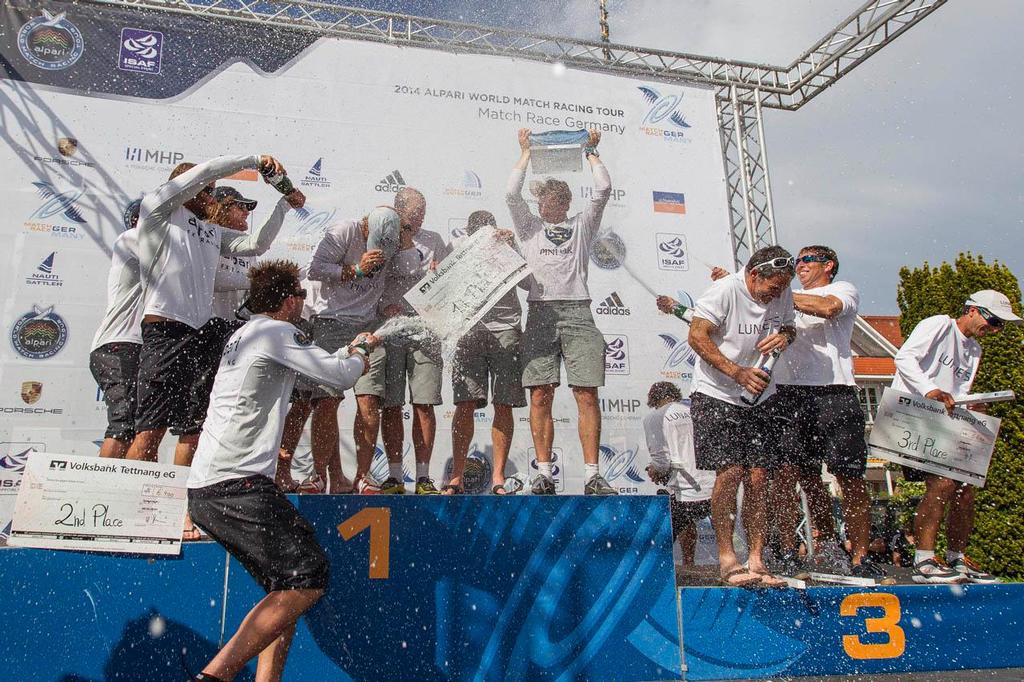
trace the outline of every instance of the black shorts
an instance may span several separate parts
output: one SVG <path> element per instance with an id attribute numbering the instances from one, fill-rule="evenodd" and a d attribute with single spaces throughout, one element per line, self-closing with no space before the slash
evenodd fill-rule
<path id="1" fill-rule="evenodd" d="M 246 323 L 238 320 L 229 320 L 221 318 L 211 318 L 200 330 L 200 339 L 197 352 L 201 354 L 199 375 L 192 388 L 188 403 L 187 423 L 180 429 L 180 434 L 199 434 L 204 423 L 216 375 L 224 348 L 232 335 Z"/>
<path id="2" fill-rule="evenodd" d="M 796 464 L 805 472 L 819 472 L 823 461 L 832 475 L 850 478 L 863 477 L 868 454 L 865 435 L 865 419 L 855 387 L 846 385 L 812 386 L 780 385 L 773 400 L 775 413 L 780 429 L 780 457 L 782 462 Z"/>
<path id="3" fill-rule="evenodd" d="M 673 536 L 677 536 L 681 531 L 684 526 L 693 524 L 711 515 L 711 505 L 710 500 L 683 502 L 678 501 L 673 498 L 670 500 L 671 518 L 671 523 Z"/>
<path id="4" fill-rule="evenodd" d="M 230 480 L 189 491 L 189 511 L 192 521 L 227 550 L 267 592 L 294 589 L 326 589 L 329 577 L 329 562 L 324 551 L 316 540 L 313 528 L 290 503 L 270 479 L 258 475 Z"/>
<path id="5" fill-rule="evenodd" d="M 128 443 L 134 438 L 137 401 L 137 379 L 141 346 L 135 343 L 108 343 L 90 352 L 89 366 L 93 377 L 103 393 L 103 398 L 107 408 L 107 427 L 104 436 Z"/>
<path id="6" fill-rule="evenodd" d="M 696 467 L 703 470 L 718 471 L 734 464 L 749 468 L 774 468 L 777 461 L 777 434 L 770 406 L 771 400 L 751 407 L 740 406 L 699 393 L 691 395 L 691 412 L 693 424 Z"/>
<path id="7" fill-rule="evenodd" d="M 210 394 L 201 395 L 195 388 L 202 375 L 212 367 L 215 372 L 218 365 L 222 332 L 217 325 L 206 324 L 199 330 L 177 321 L 142 323 L 143 346 L 140 354 L 138 384 L 138 405 L 136 415 L 136 432 L 170 427 L 172 435 L 198 433 L 197 414 L 204 418 Z"/>

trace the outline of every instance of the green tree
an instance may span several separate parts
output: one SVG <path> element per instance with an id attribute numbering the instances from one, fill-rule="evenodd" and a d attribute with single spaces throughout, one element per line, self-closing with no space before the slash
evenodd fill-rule
<path id="1" fill-rule="evenodd" d="M 1000 333 L 981 340 L 983 356 L 974 387 L 976 392 L 1012 389 L 1021 399 L 992 405 L 989 413 L 1003 420 L 985 486 L 977 495 L 975 528 L 967 552 L 987 570 L 1008 578 L 1024 581 L 1024 345 L 1024 327 L 1009 326 Z M 922 319 L 937 314 L 960 316 L 963 304 L 972 292 L 984 289 L 994 289 L 1007 295 L 1016 314 L 1021 314 L 1021 293 L 1017 279 L 1008 268 L 997 261 L 989 264 L 980 256 L 961 253 L 952 265 L 945 263 L 933 268 L 927 262 L 918 268 L 901 268 L 897 294 L 902 332 L 905 338 Z"/>

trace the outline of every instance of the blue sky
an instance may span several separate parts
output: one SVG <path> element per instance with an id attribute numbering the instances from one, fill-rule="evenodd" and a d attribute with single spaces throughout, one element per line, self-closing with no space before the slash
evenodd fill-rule
<path id="1" fill-rule="evenodd" d="M 843 275 L 862 290 L 862 314 L 896 314 L 895 290 L 901 265 L 937 264 L 967 250 L 1004 262 L 1024 279 L 1024 142 L 1019 131 L 1024 80 L 1017 27 L 1024 26 L 1024 3 L 1014 0 L 985 0 L 981 2 L 949 2 L 798 112 L 767 112 L 766 130 L 780 244 L 794 249 L 806 243 L 827 243 L 839 252 Z M 861 0 L 609 0 L 612 41 L 747 60 L 786 64 L 859 6 Z M 560 3 L 447 0 L 371 2 L 347 0 L 343 4 L 592 39 L 598 37 L 597 0 L 566 0 Z"/>

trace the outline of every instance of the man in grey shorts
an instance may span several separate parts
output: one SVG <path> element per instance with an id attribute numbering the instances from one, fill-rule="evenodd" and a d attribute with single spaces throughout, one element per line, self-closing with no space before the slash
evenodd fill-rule
<path id="1" fill-rule="evenodd" d="M 318 346 L 331 353 L 348 344 L 360 333 L 375 331 L 379 325 L 377 307 L 388 279 L 385 267 L 398 250 L 400 223 L 398 213 L 391 207 L 377 207 L 360 220 L 348 220 L 330 225 L 314 251 L 309 268 L 308 279 L 320 283 L 320 292 L 313 304 L 313 339 Z M 368 477 L 380 424 L 380 407 L 385 394 L 384 383 L 385 350 L 378 346 L 369 355 L 369 370 L 359 378 L 354 387 L 357 405 L 353 434 L 356 446 L 357 467 L 353 483 L 353 491 L 362 494 L 380 493 L 379 489 Z M 339 432 L 337 414 L 341 396 L 317 388 L 312 395 L 314 402 L 311 431 L 314 462 L 317 469 L 330 471 L 335 462 L 339 480 L 329 482 L 329 493 L 340 493 L 340 474 Z"/>
<path id="2" fill-rule="evenodd" d="M 530 389 L 530 421 L 539 473 L 531 487 L 532 494 L 555 494 L 551 456 L 554 428 L 551 409 L 555 389 L 560 381 L 560 361 L 564 361 L 568 381 L 577 403 L 579 417 L 578 427 L 586 471 L 584 493 L 603 495 L 618 494 L 599 473 L 599 447 L 601 423 L 598 390 L 604 383 L 604 340 L 593 319 L 587 282 L 588 268 L 593 241 L 598 231 L 603 211 L 611 192 L 611 180 L 596 150 L 601 134 L 592 130 L 584 152 L 593 172 L 595 184 L 592 196 L 583 211 L 569 219 L 568 212 L 572 195 L 566 182 L 550 178 L 530 189 L 537 196 L 539 216 L 532 214 L 521 193 L 530 159 L 530 129 L 521 129 L 518 134 L 521 155 L 509 179 L 506 198 L 523 256 L 533 271 L 530 281 L 529 306 L 523 351 L 523 385 Z"/>
<path id="3" fill-rule="evenodd" d="M 402 460 L 404 444 L 403 406 L 406 400 L 406 382 L 413 407 L 412 435 L 415 454 L 416 478 L 415 490 L 417 494 L 439 494 L 428 474 L 436 430 L 435 405 L 441 404 L 442 364 L 440 343 L 399 335 L 392 335 L 385 340 L 386 358 L 386 390 L 382 421 L 382 435 L 389 464 L 389 476 L 380 487 L 384 494 L 404 494 L 405 488 Z M 422 228 L 426 207 L 425 197 L 412 187 L 403 187 L 396 193 L 394 206 L 401 219 L 401 249 L 388 267 L 388 285 L 380 304 L 384 318 L 415 314 L 415 310 L 404 300 L 404 295 L 451 251 L 439 233 Z"/>
<path id="4" fill-rule="evenodd" d="M 514 432 L 513 408 L 526 406 L 525 393 L 521 383 L 522 373 L 520 358 L 522 333 L 520 327 L 522 311 L 517 292 L 513 289 L 497 302 L 476 326 L 460 340 L 453 359 L 452 380 L 454 401 L 456 405 L 452 426 L 453 467 L 449 482 L 441 490 L 446 493 L 461 494 L 464 490 L 463 474 L 465 470 L 467 453 L 474 435 L 474 411 L 486 407 L 489 387 L 493 395 L 493 418 L 491 431 L 493 447 L 492 494 L 514 494 L 517 490 L 506 488 L 505 468 Z M 476 211 L 469 216 L 466 232 L 470 236 L 483 226 L 496 226 L 494 215 L 487 211 Z"/>

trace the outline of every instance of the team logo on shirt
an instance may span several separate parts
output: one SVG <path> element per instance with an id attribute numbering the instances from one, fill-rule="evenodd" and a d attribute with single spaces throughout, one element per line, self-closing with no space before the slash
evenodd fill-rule
<path id="1" fill-rule="evenodd" d="M 965 380 L 969 378 L 972 370 L 968 367 L 962 367 L 956 364 L 955 359 L 944 353 L 940 355 L 939 360 L 940 365 L 949 367 L 957 379 Z"/>
<path id="2" fill-rule="evenodd" d="M 620 375 L 630 375 L 628 338 L 623 335 L 604 335 L 605 341 L 605 370 L 606 374 Z"/>
<path id="3" fill-rule="evenodd" d="M 139 218 L 141 202 L 141 198 L 137 198 L 126 205 L 122 213 L 122 224 L 125 230 L 128 230 L 136 227 Z"/>
<path id="4" fill-rule="evenodd" d="M 311 338 L 301 331 L 296 331 L 293 336 L 296 343 L 301 346 L 310 346 L 313 342 Z"/>
<path id="5" fill-rule="evenodd" d="M 85 46 L 83 37 L 79 29 L 65 17 L 65 13 L 51 14 L 44 9 L 41 16 L 33 19 L 24 24 L 18 34 L 18 47 L 23 57 L 31 64 L 41 69 L 53 71 L 66 69 L 75 64 L 83 54 Z"/>
<path id="6" fill-rule="evenodd" d="M 55 312 L 53 306 L 43 309 L 35 305 L 32 310 L 19 318 L 12 327 L 10 336 L 13 347 L 21 356 L 35 360 L 51 358 L 62 350 L 68 339 L 68 327 L 63 318 Z"/>
<path id="7" fill-rule="evenodd" d="M 591 261 L 600 268 L 610 270 L 619 268 L 624 262 L 626 254 L 626 248 L 622 239 L 614 231 L 610 230 L 600 236 L 592 244 Z"/>
<path id="8" fill-rule="evenodd" d="M 572 237 L 574 230 L 571 226 L 565 225 L 545 225 L 544 232 L 545 236 L 549 241 L 556 246 L 560 246 L 566 242 Z"/>

